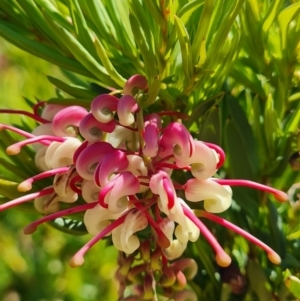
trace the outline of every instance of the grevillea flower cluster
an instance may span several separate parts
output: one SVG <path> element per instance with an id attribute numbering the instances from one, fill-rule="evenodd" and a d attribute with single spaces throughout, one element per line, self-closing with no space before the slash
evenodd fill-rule
<path id="1" fill-rule="evenodd" d="M 247 186 L 273 194 L 278 201 L 287 201 L 286 194 L 273 188 L 249 181 L 222 179 L 214 177 L 225 160 L 225 154 L 219 146 L 194 139 L 185 126 L 181 123 L 177 112 L 144 113 L 142 96 L 147 92 L 147 79 L 140 75 L 135 75 L 126 82 L 122 92 L 98 95 L 91 103 L 90 110 L 79 106 L 68 106 L 39 103 L 34 108 L 33 113 L 8 110 L 0 110 L 4 113 L 20 113 L 35 119 L 40 124 L 30 133 L 2 123 L 1 129 L 14 131 L 27 139 L 7 147 L 7 154 L 14 155 L 20 152 L 22 147 L 32 145 L 35 152 L 35 164 L 42 172 L 23 181 L 18 187 L 19 191 L 26 192 L 30 190 L 34 182 L 46 178 L 52 178 L 52 185 L 38 192 L 30 193 L 1 205 L 0 210 L 4 210 L 22 203 L 33 201 L 36 209 L 45 216 L 29 225 L 23 230 L 27 234 L 34 232 L 41 223 L 82 212 L 84 225 L 93 238 L 72 257 L 70 264 L 74 267 L 83 265 L 85 253 L 96 243 L 105 237 L 110 236 L 113 244 L 120 252 L 116 276 L 120 284 L 119 295 L 121 300 L 152 300 L 156 296 L 158 286 L 162 295 L 178 300 L 197 300 L 193 292 L 186 290 L 186 281 L 193 278 L 197 271 L 195 260 L 181 258 L 189 242 L 196 242 L 201 234 L 210 244 L 215 252 L 217 264 L 223 267 L 228 266 L 231 260 L 212 234 L 198 217 L 206 218 L 232 230 L 264 249 L 273 263 L 280 263 L 280 257 L 269 247 L 248 233 L 227 221 L 217 215 L 230 207 L 232 199 L 231 186 Z M 172 177 L 174 170 L 182 172 L 185 183 L 178 183 Z M 124 297 L 125 286 L 133 284 L 133 292 L 131 296 Z M 194 202 L 203 202 L 204 210 L 191 210 Z"/>

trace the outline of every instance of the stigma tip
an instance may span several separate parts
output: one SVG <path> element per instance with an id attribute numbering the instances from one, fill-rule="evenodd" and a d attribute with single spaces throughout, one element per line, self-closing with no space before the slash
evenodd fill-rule
<path id="1" fill-rule="evenodd" d="M 227 253 L 223 252 L 221 254 L 217 254 L 215 259 L 216 259 L 217 264 L 221 267 L 228 267 L 231 263 L 231 258 Z"/>
<path id="2" fill-rule="evenodd" d="M 19 153 L 20 153 L 20 148 L 12 145 L 13 146 L 9 146 L 6 150 L 6 153 L 9 155 L 15 155 Z"/>
<path id="3" fill-rule="evenodd" d="M 275 264 L 279 264 L 281 263 L 281 259 L 279 255 L 275 252 L 270 252 L 272 253 L 268 253 L 268 258 L 271 262 Z"/>

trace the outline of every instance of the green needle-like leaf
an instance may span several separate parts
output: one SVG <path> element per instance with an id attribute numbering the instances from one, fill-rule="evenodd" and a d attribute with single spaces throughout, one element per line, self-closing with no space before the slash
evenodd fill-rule
<path id="1" fill-rule="evenodd" d="M 95 46 L 99 57 L 104 67 L 107 71 L 107 72 L 114 81 L 121 87 L 123 87 L 126 81 L 126 79 L 121 76 L 114 67 L 110 60 L 109 59 L 103 46 L 99 40 L 97 38 L 95 41 Z"/>
<path id="2" fill-rule="evenodd" d="M 193 71 L 192 64 L 192 53 L 189 36 L 186 30 L 184 25 L 181 20 L 181 19 L 175 16 L 175 25 L 181 49 L 182 65 L 183 70 L 186 77 L 186 84 L 189 88 L 192 84 L 192 75 Z"/>
<path id="3" fill-rule="evenodd" d="M 290 23 L 296 16 L 300 10 L 300 2 L 299 2 L 291 5 L 280 12 L 278 16 L 278 22 L 280 27 L 282 40 L 281 41 L 282 50 L 285 51 L 285 50 L 287 46 L 287 41 L 288 27 Z"/>

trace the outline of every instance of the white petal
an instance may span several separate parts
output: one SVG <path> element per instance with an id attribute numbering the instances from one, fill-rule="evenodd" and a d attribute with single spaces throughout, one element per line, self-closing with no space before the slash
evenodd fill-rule
<path id="1" fill-rule="evenodd" d="M 207 179 L 211 177 L 215 174 L 217 169 L 216 167 L 219 160 L 217 153 L 202 142 L 200 141 L 194 141 L 195 146 L 195 150 L 192 156 L 185 161 L 180 161 L 176 159 L 176 164 L 180 167 L 191 165 L 191 174 L 198 179 L 203 180 Z"/>
<path id="2" fill-rule="evenodd" d="M 95 207 L 86 211 L 84 217 L 84 223 L 87 229 L 90 234 L 95 235 L 102 231 L 104 229 L 109 225 L 111 224 L 111 220 L 115 220 L 120 217 L 123 213 L 124 212 L 117 214 L 113 214 L 106 209 L 100 206 L 101 205 L 96 205 Z M 106 236 L 110 235 L 112 233 L 108 233 Z"/>
<path id="3" fill-rule="evenodd" d="M 128 155 L 127 157 L 129 164 L 125 171 L 130 171 L 133 175 L 138 176 L 147 176 L 148 172 L 148 170 L 144 163 L 144 161 L 140 156 L 134 155 Z M 149 189 L 149 187 L 145 185 L 140 185 L 140 187 L 138 193 L 142 193 Z M 143 179 L 139 181 L 142 182 L 148 183 L 150 181 L 146 179 Z"/>
<path id="4" fill-rule="evenodd" d="M 127 158 L 129 162 L 128 168 L 127 166 L 126 171 L 130 171 L 133 175 L 138 176 L 146 176 L 148 173 L 147 167 L 145 166 L 144 161 L 140 156 L 134 155 L 127 155 Z"/>
<path id="5" fill-rule="evenodd" d="M 144 229 L 147 227 L 148 223 L 147 219 L 143 213 L 139 211 L 133 210 L 127 214 L 124 223 L 114 230 L 113 229 L 112 237 L 114 245 L 120 250 L 128 254 L 132 254 L 140 246 L 140 242 L 138 238 L 133 234 Z"/>
<path id="6" fill-rule="evenodd" d="M 132 141 L 132 135 L 133 135 L 132 131 L 129 130 L 121 126 L 118 126 L 118 124 L 113 132 L 108 134 L 107 137 L 107 142 L 111 144 L 114 148 L 120 148 L 128 146 L 130 146 L 130 145 Z"/>
<path id="7" fill-rule="evenodd" d="M 187 246 L 187 245 L 183 243 L 176 239 L 174 240 L 173 240 L 170 246 L 171 247 L 165 248 L 167 249 L 162 249 L 162 250 L 164 254 L 169 260 L 173 260 L 181 256 L 186 248 Z"/>
<path id="8" fill-rule="evenodd" d="M 60 206 L 56 198 L 53 194 L 49 195 L 48 195 L 36 198 L 34 201 L 34 205 L 37 211 L 38 211 L 44 214 L 48 214 L 57 212 L 60 208 Z"/>
<path id="9" fill-rule="evenodd" d="M 186 204 L 181 198 L 176 198 L 176 202 L 174 207 L 175 209 L 174 213 L 170 213 L 167 217 L 174 221 L 179 224 L 178 225 L 175 230 L 175 234 L 178 240 L 185 244 L 189 241 L 188 240 L 195 242 L 199 237 L 200 233 L 199 229 L 186 217 L 183 211 L 182 206 L 185 206 L 189 211 L 190 209 Z"/>
<path id="10" fill-rule="evenodd" d="M 94 202 L 98 200 L 98 196 L 100 191 L 99 187 L 96 185 L 95 184 L 93 180 L 84 180 L 81 186 L 82 194 L 82 198 L 88 203 Z"/>
<path id="11" fill-rule="evenodd" d="M 56 114 L 57 113 L 63 109 L 67 107 L 66 106 L 60 105 L 55 105 L 49 104 L 45 106 L 42 112 L 41 117 L 47 120 L 52 121 L 53 118 Z"/>
<path id="12" fill-rule="evenodd" d="M 164 218 L 159 224 L 159 226 L 162 231 L 171 243 L 173 240 L 173 235 L 175 227 L 175 223 L 171 220 L 168 218 Z"/>
<path id="13" fill-rule="evenodd" d="M 230 207 L 231 203 L 232 191 L 229 186 L 223 186 L 217 183 L 212 180 L 204 180 L 192 179 L 187 181 L 185 188 L 185 193 L 186 199 L 193 202 L 197 202 L 203 200 L 204 200 L 204 206 L 205 210 L 210 211 L 208 212 L 218 213 L 222 212 L 226 210 Z"/>
<path id="14" fill-rule="evenodd" d="M 53 132 L 51 123 L 46 123 L 38 126 L 32 131 L 32 134 L 36 136 L 45 135 L 55 136 L 54 132 Z M 32 145 L 33 149 L 36 151 L 43 147 L 43 144 L 39 143 L 35 143 L 33 144 Z"/>
<path id="15" fill-rule="evenodd" d="M 77 171 L 73 168 L 70 168 L 68 172 L 66 173 L 60 174 L 56 174 L 53 181 L 53 187 L 55 191 L 60 197 L 65 198 L 74 198 L 76 194 L 76 200 L 77 198 L 77 193 L 72 190 L 70 186 L 70 181 L 76 172 Z"/>
<path id="16" fill-rule="evenodd" d="M 69 166 L 69 165 L 73 164 L 73 156 L 78 147 L 81 145 L 81 141 L 79 139 L 70 137 L 65 140 L 55 151 L 54 155 L 51 162 L 51 166 L 53 169 L 61 167 Z"/>
<path id="17" fill-rule="evenodd" d="M 48 169 L 53 169 L 52 164 L 52 159 L 54 158 L 54 154 L 57 149 L 61 144 L 61 142 L 53 142 L 47 147 L 45 155 L 45 161 L 47 165 Z"/>
<path id="18" fill-rule="evenodd" d="M 38 168 L 42 171 L 46 171 L 50 169 L 46 163 L 45 157 L 48 146 L 44 146 L 38 150 L 35 155 L 35 163 Z"/>

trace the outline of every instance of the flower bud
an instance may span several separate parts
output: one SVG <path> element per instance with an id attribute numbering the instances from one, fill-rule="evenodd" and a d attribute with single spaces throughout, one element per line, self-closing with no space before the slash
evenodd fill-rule
<path id="1" fill-rule="evenodd" d="M 159 280 L 160 285 L 164 287 L 172 287 L 176 280 L 176 276 L 173 269 L 170 267 L 164 266 L 162 269 L 162 275 L 160 279 Z"/>

